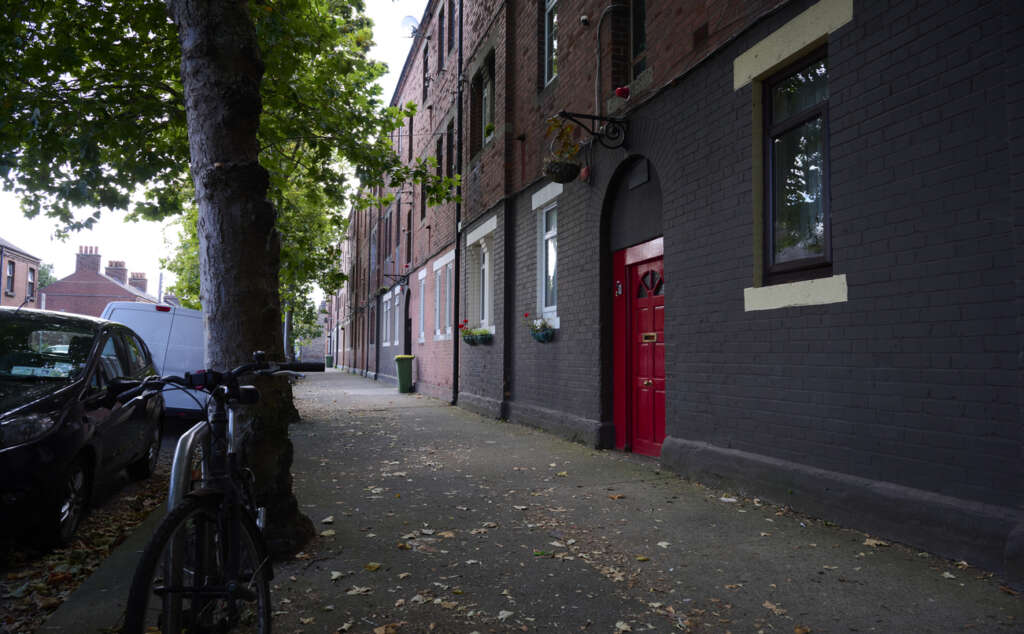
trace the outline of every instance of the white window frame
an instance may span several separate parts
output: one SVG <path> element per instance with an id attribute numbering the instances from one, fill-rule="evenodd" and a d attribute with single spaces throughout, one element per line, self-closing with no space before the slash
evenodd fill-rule
<path id="1" fill-rule="evenodd" d="M 538 313 L 554 326 L 557 321 L 557 297 L 558 291 L 557 268 L 558 255 L 557 250 L 557 238 L 558 234 L 557 221 L 558 203 L 552 202 L 542 207 L 538 216 L 539 223 L 538 240 Z M 547 303 L 547 257 L 548 243 L 552 240 L 556 242 L 554 283 L 555 301 L 552 305 Z M 552 211 L 556 213 L 554 228 L 549 231 L 546 227 L 546 222 L 548 215 Z"/>
<path id="2" fill-rule="evenodd" d="M 26 286 L 26 297 L 31 298 L 35 296 L 36 290 L 36 282 L 35 269 L 31 268 L 28 268 Z"/>
<path id="3" fill-rule="evenodd" d="M 382 320 L 381 347 L 390 347 L 390 326 L 391 322 L 390 318 L 391 304 L 390 298 L 391 294 L 389 291 L 384 297 L 382 303 Z"/>
<path id="4" fill-rule="evenodd" d="M 441 292 L 442 290 L 442 270 L 434 270 L 434 323 L 435 321 L 434 336 L 435 340 L 440 339 L 442 334 L 441 308 L 442 302 Z"/>
<path id="5" fill-rule="evenodd" d="M 545 0 L 544 19 L 544 82 L 545 86 L 558 76 L 557 65 L 557 39 L 554 40 L 555 47 L 552 47 L 551 26 L 553 20 L 556 26 L 555 31 L 557 36 L 557 8 L 558 0 Z"/>
<path id="6" fill-rule="evenodd" d="M 449 262 L 445 268 L 445 333 L 446 337 L 450 337 L 452 332 L 452 293 L 454 266 L 454 262 Z"/>
<path id="7" fill-rule="evenodd" d="M 471 255 L 468 262 L 468 289 L 476 290 L 476 297 L 467 298 L 467 315 L 479 328 L 487 328 L 494 332 L 493 300 L 494 293 L 491 237 L 497 225 L 497 216 L 491 216 L 466 234 L 468 250 Z"/>
<path id="8" fill-rule="evenodd" d="M 393 308 L 394 316 L 394 323 L 393 342 L 396 347 L 401 344 L 402 320 L 403 315 L 400 309 L 401 305 L 401 292 L 396 292 L 394 298 L 394 304 Z"/>
<path id="9" fill-rule="evenodd" d="M 422 344 L 425 340 L 425 305 L 426 283 L 425 279 L 426 275 L 426 269 L 421 269 L 418 274 L 419 284 L 419 313 L 418 317 L 419 323 L 419 331 L 418 342 Z"/>
<path id="10" fill-rule="evenodd" d="M 435 280 L 435 305 L 434 309 L 435 319 L 435 340 L 450 339 L 452 332 L 451 306 L 452 290 L 452 275 L 454 264 L 454 248 L 434 261 L 432 266 Z M 442 302 L 445 306 L 442 312 Z"/>
<path id="11" fill-rule="evenodd" d="M 16 263 L 12 260 L 8 260 L 6 269 L 5 292 L 9 294 L 14 294 L 15 284 L 14 280 L 16 271 Z"/>
<path id="12" fill-rule="evenodd" d="M 536 271 L 536 313 L 542 317 L 554 328 L 559 328 L 560 322 L 557 312 L 557 299 L 555 305 L 545 307 L 545 251 L 546 243 L 545 216 L 547 211 L 558 206 L 557 201 L 563 190 L 563 185 L 556 183 L 550 183 L 534 193 L 531 199 L 531 206 L 537 214 L 537 228 L 536 251 L 537 260 Z M 556 229 L 551 235 L 557 238 L 557 219 L 556 222 Z M 557 292 L 557 273 L 556 275 L 556 294 Z"/>

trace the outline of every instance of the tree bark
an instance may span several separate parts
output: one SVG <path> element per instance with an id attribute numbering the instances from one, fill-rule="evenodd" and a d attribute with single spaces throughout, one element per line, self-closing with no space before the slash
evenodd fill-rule
<path id="1" fill-rule="evenodd" d="M 181 67 L 190 152 L 190 165 L 199 212 L 200 292 L 206 326 L 206 364 L 213 369 L 228 369 L 249 361 L 254 350 L 264 350 L 271 360 L 282 357 L 280 301 L 278 291 L 280 240 L 275 227 L 276 211 L 266 198 L 269 174 L 259 165 L 257 132 L 261 110 L 260 85 L 264 68 L 245 0 L 166 0 L 171 18 L 177 27 L 182 51 Z M 255 413 L 261 422 L 247 449 L 249 464 L 256 476 L 256 503 L 267 507 L 266 541 L 275 555 L 282 556 L 296 552 L 314 533 L 311 521 L 300 513 L 293 493 L 290 469 L 293 452 L 286 427 L 298 417 L 287 380 L 259 380 L 262 399 Z"/>

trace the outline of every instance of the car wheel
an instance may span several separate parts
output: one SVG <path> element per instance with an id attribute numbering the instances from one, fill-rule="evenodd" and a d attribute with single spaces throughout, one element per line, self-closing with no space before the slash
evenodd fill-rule
<path id="1" fill-rule="evenodd" d="M 155 470 L 159 457 L 162 435 L 162 425 L 154 425 L 145 453 L 136 461 L 128 465 L 126 469 L 129 475 L 134 479 L 140 480 L 149 477 Z"/>
<path id="2" fill-rule="evenodd" d="M 89 472 L 85 460 L 79 456 L 70 466 L 56 494 L 49 513 L 35 540 L 40 546 L 48 548 L 66 545 L 74 535 L 83 517 L 89 500 L 90 482 Z"/>

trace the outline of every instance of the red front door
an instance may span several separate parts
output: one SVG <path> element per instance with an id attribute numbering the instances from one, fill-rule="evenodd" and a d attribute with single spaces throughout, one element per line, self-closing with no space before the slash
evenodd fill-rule
<path id="1" fill-rule="evenodd" d="M 614 327 L 615 333 L 615 404 L 616 444 L 619 448 L 647 455 L 658 456 L 665 436 L 665 380 L 664 295 L 665 285 L 661 238 L 617 252 L 614 259 L 615 277 Z"/>

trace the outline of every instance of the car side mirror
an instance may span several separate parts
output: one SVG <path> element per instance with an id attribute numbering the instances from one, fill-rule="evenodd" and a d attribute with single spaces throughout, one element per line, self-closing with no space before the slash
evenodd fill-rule
<path id="1" fill-rule="evenodd" d="M 105 400 L 105 404 L 109 407 L 113 407 L 118 400 L 120 395 L 129 390 L 139 387 L 142 383 L 141 380 L 123 377 L 117 377 L 109 381 L 107 388 L 107 392 Z"/>

